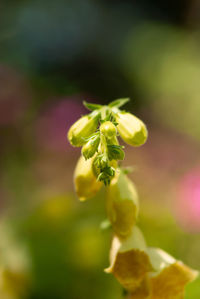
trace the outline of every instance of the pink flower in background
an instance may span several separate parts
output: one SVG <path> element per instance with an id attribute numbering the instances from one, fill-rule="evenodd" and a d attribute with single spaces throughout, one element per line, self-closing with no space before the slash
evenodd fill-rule
<path id="1" fill-rule="evenodd" d="M 191 232 L 200 232 L 200 167 L 199 169 L 195 169 L 186 174 L 181 180 L 178 186 L 177 195 L 176 207 L 175 208 L 176 216 L 178 223 L 182 226 L 184 230 Z"/>
<path id="2" fill-rule="evenodd" d="M 73 149 L 69 144 L 66 136 L 69 128 L 81 115 L 87 113 L 83 106 L 81 101 L 77 101 L 77 98 L 70 97 L 70 98 L 64 99 L 54 103 L 50 107 L 47 107 L 45 111 L 40 115 L 36 123 L 36 134 L 37 142 L 40 148 L 47 150 L 59 151 L 63 151 Z"/>

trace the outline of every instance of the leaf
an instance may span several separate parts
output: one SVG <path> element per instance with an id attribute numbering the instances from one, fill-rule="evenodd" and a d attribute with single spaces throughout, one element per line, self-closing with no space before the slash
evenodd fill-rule
<path id="1" fill-rule="evenodd" d="M 83 139 L 85 143 L 90 140 L 93 139 L 97 138 L 100 134 L 98 130 L 97 132 L 93 133 L 93 134 L 86 138 L 82 137 L 82 141 Z"/>
<path id="2" fill-rule="evenodd" d="M 83 101 L 83 105 L 89 110 L 91 111 L 98 110 L 103 107 L 101 106 L 103 105 L 97 104 L 89 103 L 85 101 Z"/>
<path id="3" fill-rule="evenodd" d="M 115 108 L 113 107 L 118 108 L 119 108 L 124 105 L 131 100 L 129 98 L 125 98 L 123 99 L 118 99 L 112 102 L 108 105 L 110 108 Z"/>

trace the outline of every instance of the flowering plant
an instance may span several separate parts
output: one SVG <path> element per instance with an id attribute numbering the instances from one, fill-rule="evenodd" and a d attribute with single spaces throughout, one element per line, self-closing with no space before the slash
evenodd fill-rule
<path id="1" fill-rule="evenodd" d="M 197 271 L 191 269 L 162 250 L 157 248 L 147 247 L 143 234 L 136 225 L 139 209 L 139 204 L 137 192 L 133 183 L 128 177 L 126 172 L 119 165 L 119 161 L 124 160 L 125 155 L 124 151 L 124 147 L 119 144 L 118 137 L 120 136 L 124 142 L 132 146 L 137 147 L 143 145 L 146 141 L 148 136 L 148 132 L 144 123 L 134 115 L 130 113 L 120 109 L 130 99 L 118 99 L 105 106 L 84 102 L 85 107 L 91 111 L 89 115 L 84 116 L 72 125 L 68 133 L 68 138 L 72 146 L 78 147 L 82 146 L 82 154 L 77 164 L 74 177 L 75 189 L 80 200 L 86 200 L 94 196 L 102 188 L 103 184 L 106 186 L 106 204 L 107 214 L 109 221 L 112 226 L 114 233 L 110 254 L 110 266 L 104 271 L 113 274 L 126 291 L 128 299 L 179 299 L 184 298 L 184 288 L 187 283 L 195 279 L 198 275 Z"/>

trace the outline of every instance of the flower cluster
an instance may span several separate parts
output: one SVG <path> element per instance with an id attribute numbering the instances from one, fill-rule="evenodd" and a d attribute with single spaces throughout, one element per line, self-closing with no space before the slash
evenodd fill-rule
<path id="1" fill-rule="evenodd" d="M 185 284 L 196 278 L 197 272 L 178 261 L 160 249 L 152 248 L 147 246 L 142 233 L 136 225 L 139 209 L 139 204 L 137 192 L 134 185 L 125 172 L 119 166 L 118 162 L 125 158 L 124 147 L 120 146 L 118 140 L 119 135 L 124 142 L 132 146 L 142 146 L 146 141 L 148 134 L 145 124 L 139 119 L 131 113 L 120 110 L 121 106 L 128 102 L 128 99 L 120 99 L 110 103 L 108 106 L 92 104 L 84 102 L 85 106 L 92 112 L 88 115 L 84 116 L 72 125 L 68 133 L 68 139 L 72 145 L 78 147 L 82 146 L 82 154 L 77 164 L 74 177 L 75 189 L 80 200 L 85 200 L 94 196 L 100 190 L 104 183 L 106 187 L 106 204 L 107 216 L 114 232 L 110 255 L 110 266 L 105 271 L 113 274 L 126 291 L 129 299 L 179 299 L 183 298 Z"/>
<path id="2" fill-rule="evenodd" d="M 85 162 L 86 165 L 92 164 L 93 171 L 92 171 L 99 182 L 104 182 L 105 185 L 109 185 L 116 172 L 117 166 L 117 161 L 123 160 L 125 155 L 123 150 L 123 146 L 120 146 L 118 140 L 118 135 L 128 144 L 134 146 L 140 146 L 145 143 L 148 134 L 146 127 L 142 121 L 130 113 L 120 110 L 120 107 L 129 101 L 129 99 L 120 99 L 110 103 L 108 106 L 92 104 L 85 102 L 84 103 L 87 108 L 93 112 L 81 118 L 73 124 L 68 133 L 68 139 L 73 147 L 82 147 L 82 156 L 90 162 Z M 80 161 L 80 165 L 84 164 Z M 80 182 L 80 175 L 78 180 Z"/>

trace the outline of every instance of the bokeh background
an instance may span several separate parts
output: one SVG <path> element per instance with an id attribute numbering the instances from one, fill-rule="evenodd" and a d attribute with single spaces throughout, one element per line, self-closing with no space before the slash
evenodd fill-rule
<path id="1" fill-rule="evenodd" d="M 0 5 L 0 133 L 1 137 L 0 156 L 0 299 L 84 299 L 88 298 L 103 299 L 123 299 L 122 289 L 113 277 L 102 271 L 108 264 L 108 254 L 112 231 L 99 228 L 106 217 L 103 190 L 97 198 L 81 204 L 75 195 L 73 187 L 73 171 L 81 150 L 72 148 L 67 141 L 66 134 L 71 124 L 86 112 L 82 104 L 83 100 L 105 104 L 117 98 L 130 97 L 132 101 L 125 107 L 144 120 L 149 130 L 149 140 L 143 147 L 134 149 L 126 146 L 126 159 L 123 166 L 132 165 L 135 171 L 130 175 L 137 186 L 141 204 L 139 223 L 150 246 L 160 247 L 195 269 L 200 270 L 200 5 L 198 0 L 142 0 L 138 1 L 124 0 L 42 0 L 22 1 L 1 0 Z M 200 279 L 187 286 L 186 299 L 200 299 Z"/>

